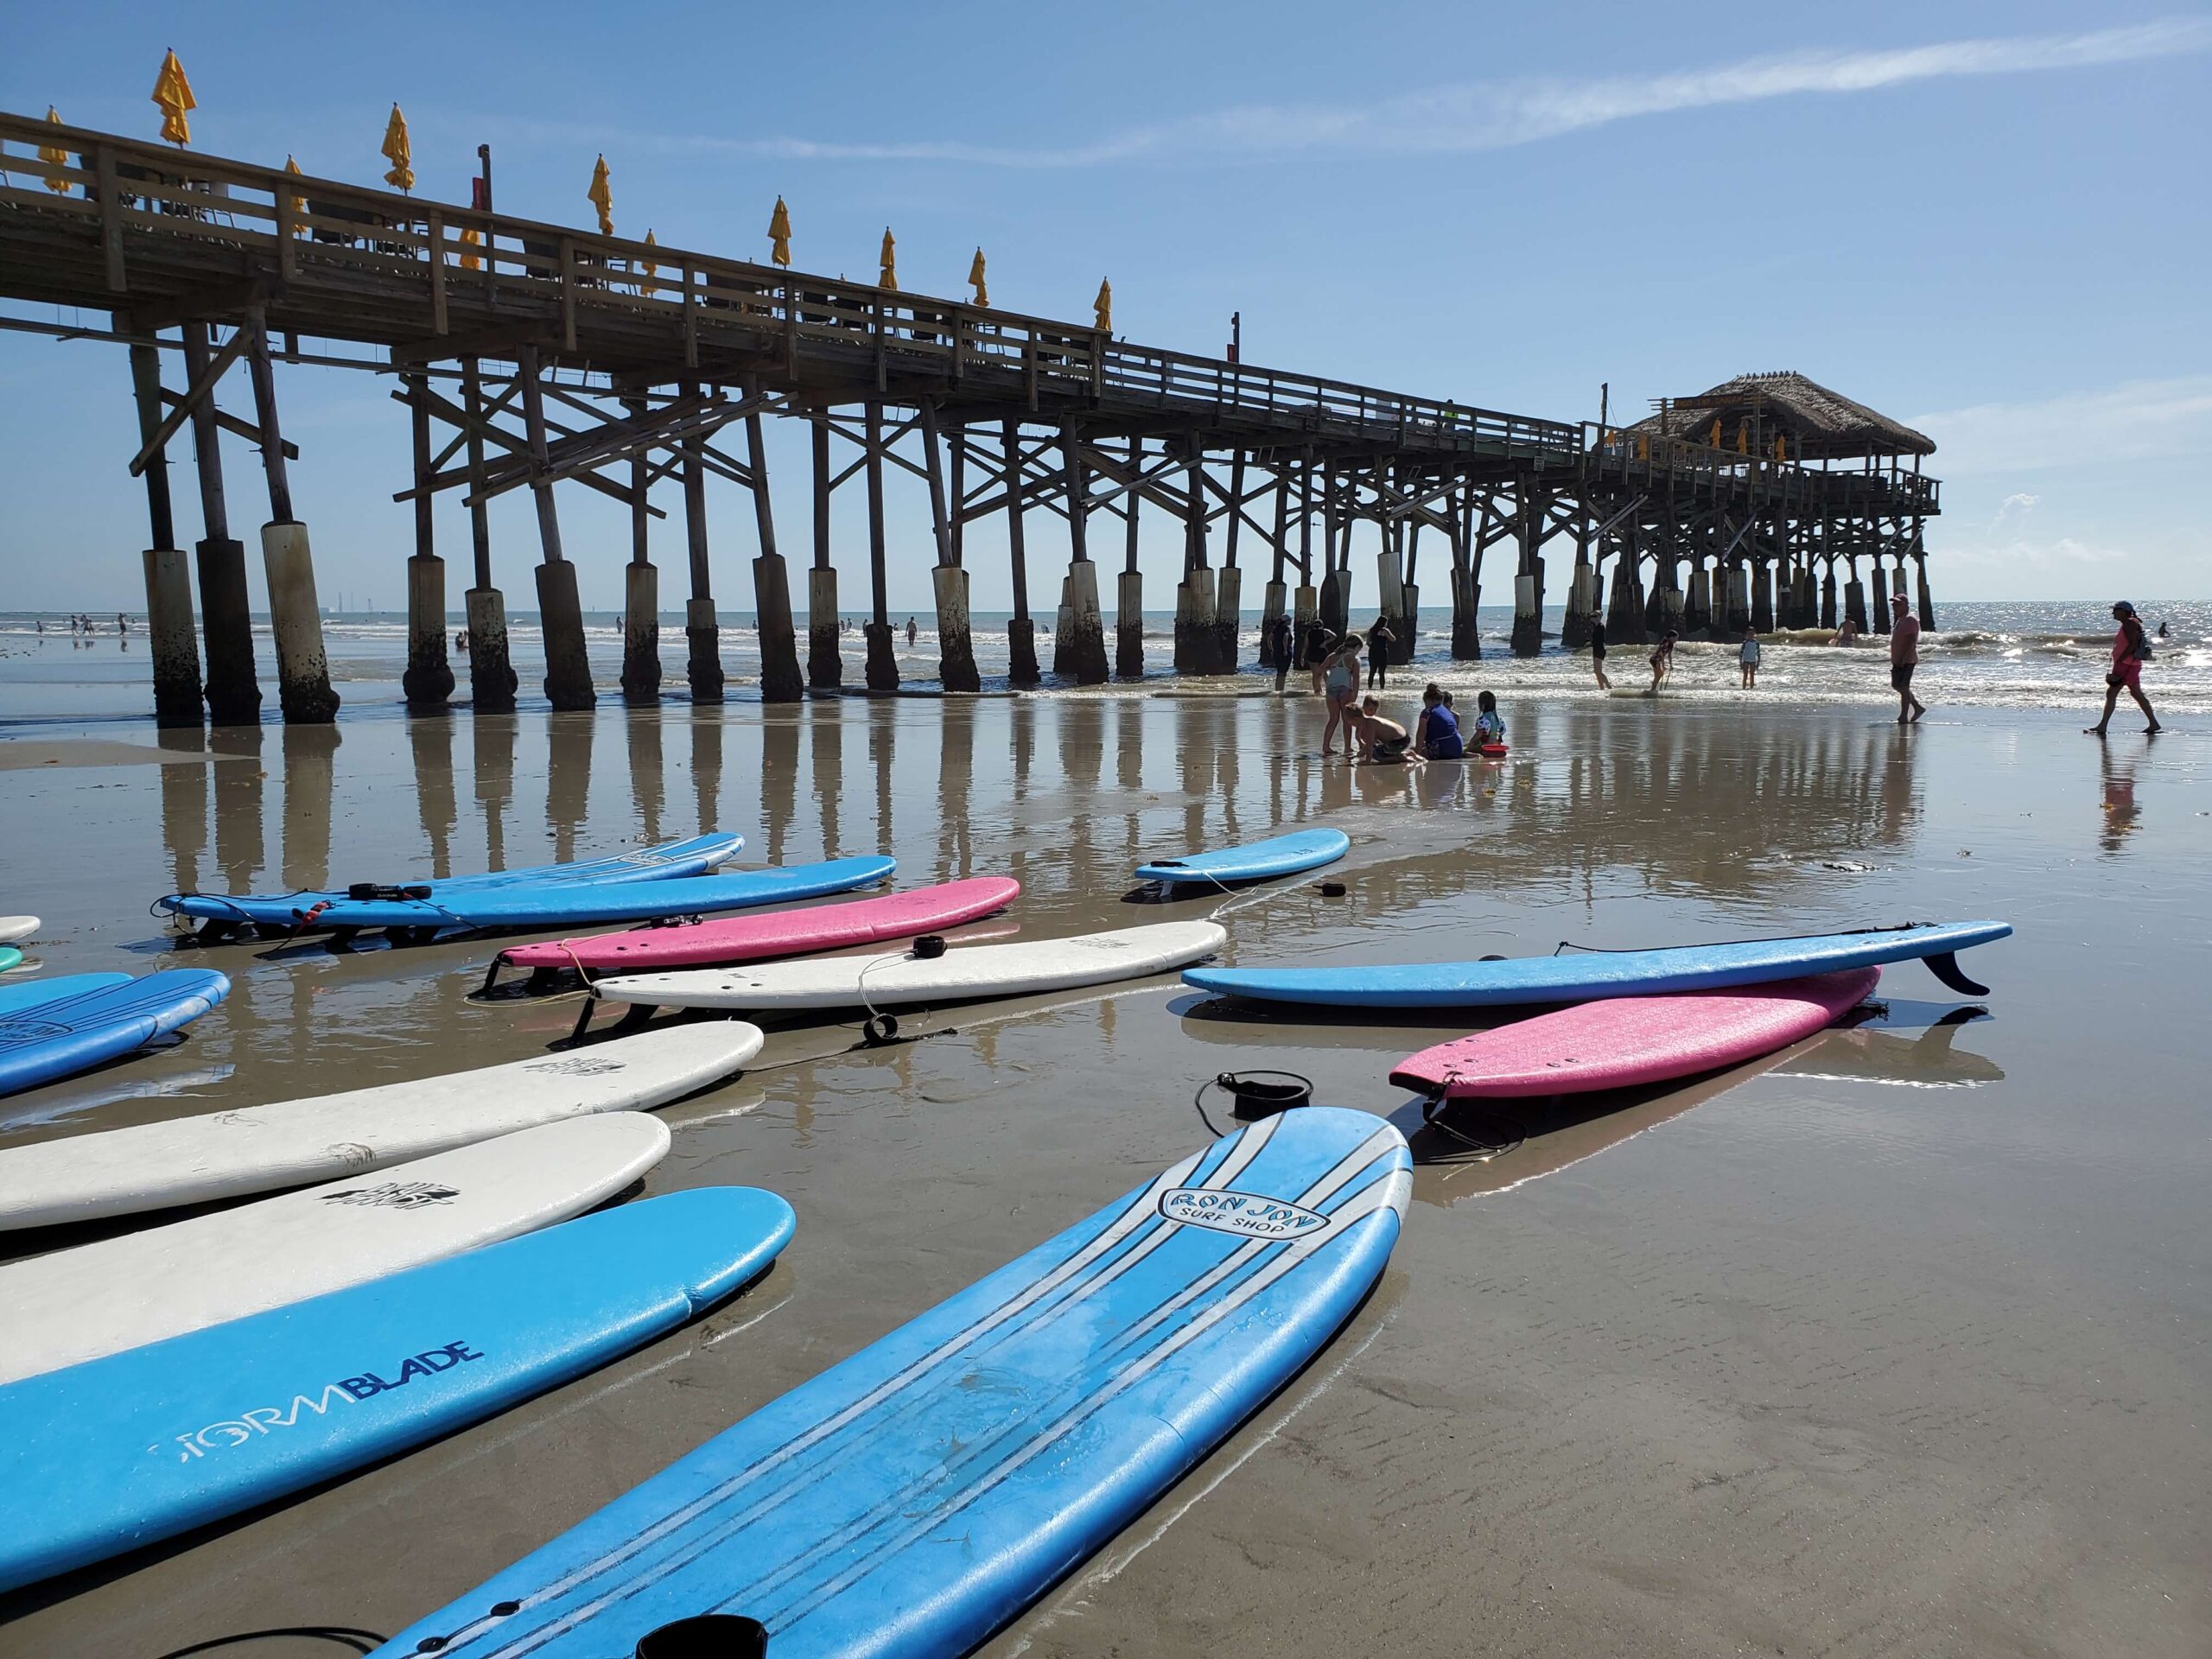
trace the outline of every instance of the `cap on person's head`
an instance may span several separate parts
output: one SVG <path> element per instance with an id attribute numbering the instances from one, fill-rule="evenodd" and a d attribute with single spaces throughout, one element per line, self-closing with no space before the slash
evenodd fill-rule
<path id="1" fill-rule="evenodd" d="M 2129 601 L 2123 600 L 2115 602 L 2113 607 L 2113 614 L 2120 616 L 2131 616 L 2135 614 L 2135 609 Z"/>
<path id="2" fill-rule="evenodd" d="M 1909 599 L 1902 593 L 1892 594 L 1891 601 L 1893 608 L 1906 607 L 1909 603 Z"/>

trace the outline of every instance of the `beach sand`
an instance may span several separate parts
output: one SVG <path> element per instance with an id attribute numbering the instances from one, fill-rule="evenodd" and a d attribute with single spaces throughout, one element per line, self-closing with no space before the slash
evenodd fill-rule
<path id="1" fill-rule="evenodd" d="M 10 858 L 0 908 L 45 915 L 48 973 L 208 962 L 236 976 L 232 999 L 169 1049 L 0 1104 L 0 1140 L 27 1139 L 518 1059 L 567 1034 L 575 1000 L 469 1003 L 491 944 L 353 953 L 252 946 L 172 956 L 147 901 L 175 887 L 268 890 L 584 856 L 708 827 L 746 833 L 745 864 L 888 850 L 905 884 L 1003 871 L 1027 893 L 975 935 L 1031 938 L 1207 913 L 1219 899 L 1133 903 L 1128 870 L 1143 859 L 1325 822 L 1352 836 L 1341 899 L 1293 881 L 1228 916 L 1231 960 L 1446 959 L 1995 915 L 2019 931 L 1966 964 L 1993 988 L 1986 1019 L 1938 1025 L 1960 1003 L 1916 964 L 1885 975 L 1883 1017 L 1728 1077 L 1569 1109 L 1541 1102 L 1458 1120 L 1472 1142 L 1421 1133 L 1415 1205 L 1389 1273 L 1338 1340 L 1230 1444 L 984 1651 L 1096 1659 L 1218 1653 L 2201 1655 L 2212 1649 L 2212 1282 L 2204 986 L 2212 981 L 2212 747 L 2194 732 L 2093 743 L 2066 713 L 1939 708 L 1910 734 L 1868 707 L 1513 706 L 1510 759 L 1397 772 L 1322 762 L 1313 702 L 1192 696 L 873 702 L 412 721 L 364 704 L 335 729 L 218 733 L 203 764 L 145 765 L 143 728 L 40 731 L 40 763 L 9 772 Z M 669 1110 L 676 1146 L 645 1189 L 747 1182 L 783 1192 L 798 1211 L 798 1237 L 766 1281 L 698 1323 L 552 1395 L 322 1491 L 0 1601 L 0 1654 L 143 1656 L 276 1625 L 395 1629 L 445 1603 L 736 1419 L 1116 1196 L 1207 1138 L 1192 1092 L 1224 1068 L 1281 1065 L 1313 1077 L 1319 1100 L 1420 1122 L 1389 1065 L 1458 1027 L 1238 1017 L 1166 982 L 1103 996 L 934 1014 L 919 1040 L 866 1051 L 852 1022 L 779 1032 L 746 1078 Z M 255 1642 L 256 1656 L 329 1655 L 327 1640 Z"/>

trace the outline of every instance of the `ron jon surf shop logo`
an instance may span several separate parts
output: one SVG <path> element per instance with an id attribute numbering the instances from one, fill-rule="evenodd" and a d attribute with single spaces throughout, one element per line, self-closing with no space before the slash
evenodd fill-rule
<path id="1" fill-rule="evenodd" d="M 1169 1192 L 1160 1200 L 1159 1211 L 1167 1220 L 1249 1238 L 1279 1239 L 1317 1236 L 1329 1226 L 1329 1217 L 1287 1201 L 1229 1191 L 1183 1188 Z"/>

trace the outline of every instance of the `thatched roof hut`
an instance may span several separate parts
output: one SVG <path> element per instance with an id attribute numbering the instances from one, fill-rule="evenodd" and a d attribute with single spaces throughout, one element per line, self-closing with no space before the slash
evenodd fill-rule
<path id="1" fill-rule="evenodd" d="M 1736 448 L 1739 427 L 1746 433 L 1749 449 L 1763 454 L 1771 449 L 1776 435 L 1785 438 L 1790 460 L 1803 461 L 1878 459 L 1933 454 L 1936 445 L 1928 436 L 1792 371 L 1742 374 L 1698 395 L 1669 400 L 1662 410 L 1629 429 L 1633 432 L 1676 437 L 1694 442 L 1708 442 L 1717 420 L 1724 448 Z"/>

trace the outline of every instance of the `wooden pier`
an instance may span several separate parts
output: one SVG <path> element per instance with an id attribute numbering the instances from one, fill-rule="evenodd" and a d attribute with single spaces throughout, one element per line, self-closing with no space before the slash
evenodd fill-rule
<path id="1" fill-rule="evenodd" d="M 1475 621 L 1488 550 L 1510 547 L 1516 653 L 1541 649 L 1547 547 L 1572 543 L 1566 644 L 1579 645 L 1602 605 L 1616 640 L 1667 626 L 1714 633 L 1835 624 L 1840 559 L 1844 613 L 1866 617 L 1859 560 L 1868 560 L 1877 594 L 1910 581 L 1932 627 L 1922 525 L 1939 507 L 1920 449 L 1813 432 L 1804 397 L 1781 385 L 1673 402 L 1640 428 L 1552 421 L 1129 343 L 1097 328 L 614 238 L 0 113 L 0 298 L 106 311 L 104 331 L 0 317 L 0 326 L 119 343 L 129 349 L 151 531 L 144 558 L 157 718 L 166 726 L 257 719 L 243 543 L 231 535 L 219 446 L 226 433 L 258 447 L 270 508 L 260 533 L 285 719 L 327 721 L 338 706 L 324 662 L 309 538 L 290 493 L 274 368 L 300 362 L 385 373 L 411 421 L 416 547 L 408 562 L 410 704 L 441 708 L 455 688 L 447 651 L 447 578 L 431 529 L 435 493 L 457 489 L 472 512 L 468 670 L 476 709 L 510 708 L 515 691 L 485 504 L 528 488 L 538 520 L 535 587 L 554 707 L 594 702 L 575 569 L 563 550 L 557 490 L 588 488 L 626 504 L 632 524 L 621 691 L 658 696 L 658 572 L 647 547 L 654 485 L 676 480 L 686 536 L 686 675 L 694 700 L 719 699 L 724 686 L 704 483 L 709 474 L 746 487 L 754 505 L 753 586 L 766 698 L 783 702 L 846 683 L 830 521 L 834 491 L 855 483 L 866 493 L 870 610 L 859 678 L 871 690 L 893 690 L 883 491 L 887 467 L 927 483 L 942 689 L 978 690 L 969 613 L 968 526 L 1004 512 L 1012 575 L 1011 683 L 1096 682 L 1145 673 L 1137 532 L 1146 506 L 1184 528 L 1172 664 L 1182 675 L 1236 672 L 1247 564 L 1262 566 L 1262 617 L 1351 626 L 1354 525 L 1376 525 L 1376 613 L 1389 619 L 1400 661 L 1414 650 L 1423 531 L 1444 548 L 1455 657 L 1480 655 Z M 810 423 L 811 531 L 802 660 L 793 584 L 779 545 L 762 429 L 766 416 Z M 167 445 L 193 425 L 205 533 L 186 556 L 168 500 Z M 1047 665 L 1034 650 L 1031 524 L 1065 525 Z M 243 361 L 255 417 L 219 412 L 213 391 Z M 1094 559 L 1093 534 L 1119 520 L 1122 541 Z"/>

